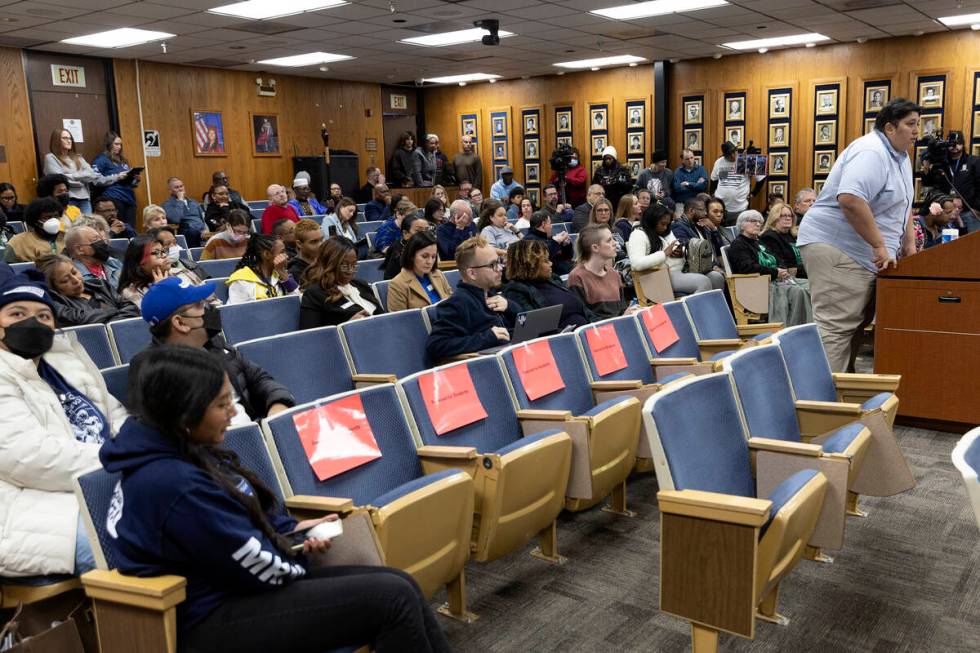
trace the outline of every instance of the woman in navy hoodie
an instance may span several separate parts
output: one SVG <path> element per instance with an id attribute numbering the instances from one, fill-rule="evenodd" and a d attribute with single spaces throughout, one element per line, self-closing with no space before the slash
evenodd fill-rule
<path id="1" fill-rule="evenodd" d="M 337 647 L 370 644 L 375 651 L 449 651 L 449 646 L 416 582 L 406 573 L 391 568 L 360 566 L 309 566 L 305 554 L 326 551 L 330 541 L 306 539 L 301 553 L 292 553 L 288 532 L 310 528 L 317 521 L 298 522 L 286 513 L 272 492 L 250 471 L 242 467 L 234 454 L 219 447 L 235 410 L 232 387 L 219 360 L 202 350 L 177 346 L 148 348 L 135 378 L 130 380 L 130 403 L 134 416 L 127 420 L 116 438 L 104 444 L 100 454 L 105 469 L 123 474 L 106 521 L 123 573 L 141 576 L 176 574 L 187 577 L 187 599 L 178 606 L 178 640 L 181 652 L 216 651 L 256 652 L 281 651 L 320 653 Z"/>

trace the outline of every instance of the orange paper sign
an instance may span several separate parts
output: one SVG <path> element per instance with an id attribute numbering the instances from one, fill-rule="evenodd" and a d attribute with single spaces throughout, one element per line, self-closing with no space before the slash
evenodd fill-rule
<path id="1" fill-rule="evenodd" d="M 293 421 L 307 457 L 318 479 L 322 481 L 338 475 L 381 457 L 381 453 L 365 414 L 360 395 L 354 395 L 293 415 Z"/>
<path id="2" fill-rule="evenodd" d="M 661 353 L 670 346 L 679 341 L 679 337 L 664 307 L 658 304 L 642 311 L 643 322 L 657 353 Z"/>
<path id="3" fill-rule="evenodd" d="M 565 387 L 552 351 L 551 345 L 548 340 L 538 340 L 521 345 L 513 350 L 513 359 L 526 395 L 532 401 L 562 389 Z"/>
<path id="4" fill-rule="evenodd" d="M 468 367 L 464 363 L 423 375 L 419 379 L 419 385 L 427 410 L 429 418 L 437 434 L 442 435 L 451 431 L 486 418 L 487 414 L 477 395 Z"/>
<path id="5" fill-rule="evenodd" d="M 627 367 L 626 359 L 614 326 L 609 324 L 589 328 L 586 332 L 586 337 L 598 374 L 604 376 Z"/>

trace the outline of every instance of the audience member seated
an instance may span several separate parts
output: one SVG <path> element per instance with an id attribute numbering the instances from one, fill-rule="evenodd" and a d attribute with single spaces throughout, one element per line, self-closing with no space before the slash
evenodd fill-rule
<path id="1" fill-rule="evenodd" d="M 565 174 L 565 199 L 568 206 L 577 207 L 586 201 L 586 190 L 589 179 L 589 175 L 578 148 L 571 147 L 572 158 Z M 557 174 L 553 173 L 548 184 L 557 184 L 559 180 Z M 580 227 L 585 224 L 584 219 Z"/>
<path id="2" fill-rule="evenodd" d="M 455 199 L 469 200 L 471 193 L 473 189 L 473 184 L 469 180 L 465 180 L 460 181 L 457 190 L 457 198 Z"/>
<path id="3" fill-rule="evenodd" d="M 251 234 L 246 249 L 235 270 L 226 282 L 229 287 L 228 304 L 234 304 L 267 299 L 286 295 L 299 293 L 299 283 L 289 275 L 286 265 L 288 260 L 283 242 L 273 236 L 258 234 Z"/>
<path id="4" fill-rule="evenodd" d="M 558 276 L 570 273 L 574 265 L 573 261 L 574 257 L 573 247 L 570 234 L 565 230 L 557 234 L 553 234 L 553 225 L 551 216 L 545 210 L 533 212 L 530 219 L 530 226 L 524 240 L 542 242 L 547 248 L 553 272 Z"/>
<path id="5" fill-rule="evenodd" d="M 288 534 L 337 517 L 299 521 L 288 515 L 274 493 L 231 452 L 220 447 L 231 420 L 235 392 L 224 369 L 213 357 L 186 347 L 163 347 L 147 352 L 131 389 L 138 416 L 125 423 L 122 435 L 104 448 L 100 457 L 107 470 L 122 474 L 118 499 L 126 505 L 115 525 L 114 552 L 123 573 L 148 576 L 179 573 L 187 578 L 187 600 L 177 605 L 176 632 L 182 651 L 326 651 L 369 642 L 377 653 L 451 650 L 426 599 L 410 574 L 383 566 L 315 566 L 316 555 L 328 550 L 330 542 L 308 537 L 297 552 Z M 259 573 L 271 562 L 268 573 Z"/>
<path id="6" fill-rule="evenodd" d="M 473 188 L 470 194 L 469 200 L 474 216 L 478 216 L 482 208 L 482 205 L 484 201 L 484 197 L 482 191 L 478 188 Z"/>
<path id="7" fill-rule="evenodd" d="M 95 158 L 92 163 L 92 168 L 104 177 L 119 176 L 116 182 L 103 186 L 101 195 L 108 197 L 114 201 L 124 222 L 135 227 L 136 209 L 136 200 L 134 189 L 139 183 L 141 179 L 141 173 L 133 172 L 128 161 L 123 154 L 123 142 L 119 135 L 114 132 L 110 131 L 105 135 L 104 151 Z"/>
<path id="8" fill-rule="evenodd" d="M 101 279 L 96 278 L 84 279 L 72 260 L 63 255 L 46 255 L 36 262 L 37 268 L 44 274 L 55 308 L 55 319 L 58 327 L 67 327 L 88 324 L 106 323 L 115 320 L 137 317 L 141 314 L 137 306 L 120 295 L 114 286 Z"/>
<path id="9" fill-rule="evenodd" d="M 226 217 L 221 229 L 210 238 L 206 244 L 201 255 L 201 260 L 209 260 L 235 258 L 240 258 L 246 250 L 250 233 L 251 215 L 247 210 L 239 209 L 234 209 Z"/>
<path id="10" fill-rule="evenodd" d="M 291 199 L 287 202 L 293 209 L 296 215 L 300 217 L 311 216 L 320 216 L 325 215 L 329 212 L 327 208 L 321 204 L 313 195 L 309 183 L 309 178 L 298 176 L 292 181 L 292 187 L 295 195 L 295 199 Z"/>
<path id="11" fill-rule="evenodd" d="M 264 235 L 273 235 L 273 225 L 283 219 L 287 219 L 293 222 L 298 222 L 299 217 L 295 209 L 289 205 L 289 199 L 285 187 L 278 184 L 272 184 L 267 189 L 267 195 L 270 202 L 263 211 L 261 219 L 261 233 Z"/>
<path id="12" fill-rule="evenodd" d="M 171 278 L 154 285 L 143 300 L 142 317 L 148 324 L 152 339 L 150 346 L 134 358 L 130 368 L 130 380 L 137 380 L 148 353 L 165 345 L 177 345 L 202 349 L 215 355 L 222 363 L 234 393 L 231 404 L 234 408 L 231 419 L 232 425 L 243 425 L 275 415 L 295 405 L 294 397 L 286 387 L 278 382 L 263 369 L 242 356 L 235 348 L 227 344 L 221 334 L 221 315 L 214 298 L 214 282 L 209 282 L 200 286 L 189 286 Z"/>
<path id="13" fill-rule="evenodd" d="M 63 175 L 68 182 L 69 203 L 79 209 L 81 213 L 89 213 L 91 208 L 89 184 L 107 186 L 130 177 L 131 171 L 105 176 L 97 171 L 78 153 L 74 139 L 68 129 L 55 129 L 50 136 L 49 151 L 44 157 L 44 175 Z"/>
<path id="14" fill-rule="evenodd" d="M 505 166 L 501 169 L 499 179 L 492 185 L 490 193 L 490 198 L 495 199 L 506 205 L 509 199 L 510 193 L 513 189 L 521 187 L 514 179 L 514 174 L 513 169 L 509 166 Z"/>
<path id="15" fill-rule="evenodd" d="M 208 231 L 215 233 L 219 232 L 225 225 L 231 212 L 236 209 L 243 210 L 251 221 L 251 214 L 249 208 L 244 203 L 235 201 L 231 198 L 229 188 L 225 185 L 217 185 L 210 188 L 207 194 L 208 200 L 206 204 L 205 221 Z"/>
<path id="16" fill-rule="evenodd" d="M 382 267 L 384 271 L 383 278 L 387 281 L 399 274 L 403 267 L 403 259 L 402 255 L 408 240 L 417 233 L 428 232 L 429 224 L 427 220 L 416 213 L 410 213 L 401 220 L 400 230 L 400 238 L 394 242 L 388 247 Z"/>
<path id="17" fill-rule="evenodd" d="M 557 187 L 553 184 L 548 184 L 542 190 L 544 201 L 542 209 L 548 212 L 554 223 L 561 222 L 571 222 L 573 218 L 573 210 L 570 203 L 561 203 L 559 193 Z"/>
<path id="18" fill-rule="evenodd" d="M 374 186 L 372 200 L 365 205 L 364 213 L 366 221 L 379 221 L 388 219 L 391 215 L 392 201 L 392 196 L 389 187 L 383 183 Z"/>
<path id="19" fill-rule="evenodd" d="M 523 201 L 525 192 L 524 188 L 520 186 L 516 186 L 508 192 L 507 200 L 504 204 L 506 208 L 507 218 L 510 221 L 515 221 L 519 218 L 520 212 L 520 206 Z"/>
<path id="20" fill-rule="evenodd" d="M 379 227 L 374 236 L 374 249 L 379 253 L 386 254 L 390 246 L 401 238 L 401 225 L 406 216 L 413 215 L 417 215 L 417 208 L 412 202 L 406 199 L 401 199 L 395 206 L 394 214 Z"/>
<path id="21" fill-rule="evenodd" d="M 441 200 L 444 208 L 449 205 L 449 199 L 448 194 L 445 187 L 440 184 L 433 185 L 431 198 Z"/>
<path id="22" fill-rule="evenodd" d="M 605 196 L 605 191 L 601 185 L 597 184 L 592 184 L 588 189 L 586 196 L 586 201 L 575 208 L 573 213 L 571 230 L 574 234 L 580 232 L 589 222 L 594 204 Z"/>
<path id="23" fill-rule="evenodd" d="M 504 255 L 508 246 L 518 241 L 523 237 L 514 225 L 507 221 L 507 215 L 504 206 L 495 202 L 485 202 L 477 225 L 477 229 L 481 237 L 497 250 L 500 256 Z"/>
<path id="24" fill-rule="evenodd" d="M 150 204 L 144 208 L 142 215 L 143 219 L 143 234 L 154 228 L 165 228 L 168 223 L 165 210 L 160 205 Z"/>
<path id="25" fill-rule="evenodd" d="M 497 289 L 501 282 L 501 266 L 496 249 L 480 236 L 466 240 L 457 247 L 455 258 L 461 279 L 451 296 L 437 305 L 426 347 L 430 357 L 437 361 L 462 354 L 475 352 L 502 345 L 510 340 L 510 334 L 517 312 L 501 294 L 488 294 Z"/>
<path id="26" fill-rule="evenodd" d="M 384 312 L 370 286 L 361 280 L 354 277 L 358 266 L 356 251 L 352 242 L 342 237 L 330 237 L 320 248 L 315 262 L 308 267 L 303 278 L 303 291 L 300 315 L 300 329 L 306 329 L 340 324 L 353 319 L 359 319 Z"/>
<path id="27" fill-rule="evenodd" d="M 592 176 L 592 183 L 601 185 L 604 190 L 604 195 L 614 207 L 623 195 L 630 192 L 632 188 L 632 179 L 628 169 L 618 161 L 616 148 L 608 144 L 602 151 L 602 164 L 596 168 Z"/>
<path id="28" fill-rule="evenodd" d="M 366 259 L 369 253 L 367 238 L 360 236 L 356 218 L 357 212 L 356 203 L 350 198 L 346 197 L 340 199 L 337 203 L 335 211 L 322 219 L 322 229 L 324 237 L 341 236 L 355 243 L 359 259 Z"/>
<path id="29" fill-rule="evenodd" d="M 353 195 L 356 202 L 360 204 L 365 204 L 373 200 L 373 190 L 376 185 L 384 183 L 385 178 L 380 168 L 374 166 L 366 168 L 366 183 Z"/>
<path id="30" fill-rule="evenodd" d="M 337 183 L 331 183 L 328 190 L 328 196 L 322 204 L 326 208 L 328 213 L 334 212 L 339 201 L 345 197 L 341 186 Z M 300 176 L 307 173 L 301 172 Z"/>
<path id="31" fill-rule="evenodd" d="M 725 288 L 724 271 L 721 259 L 721 247 L 725 244 L 714 221 L 708 217 L 704 204 L 700 199 L 695 198 L 685 201 L 682 215 L 672 223 L 671 230 L 680 245 L 690 251 L 692 240 L 698 239 L 706 241 L 711 248 L 712 262 L 712 269 L 705 272 L 691 270 L 691 272 L 702 273 L 707 276 L 713 288 L 718 289 Z"/>
<path id="32" fill-rule="evenodd" d="M 96 231 L 100 239 L 110 246 L 110 253 L 111 257 L 121 260 L 124 254 L 124 250 L 118 250 L 112 249 L 110 240 L 116 236 L 111 231 L 107 221 L 101 215 L 87 215 L 79 217 L 72 225 L 76 227 L 90 227 Z"/>
<path id="33" fill-rule="evenodd" d="M 669 271 L 671 285 L 675 294 L 691 294 L 710 290 L 714 287 L 707 275 L 683 272 L 685 265 L 684 249 L 671 231 L 672 213 L 663 204 L 655 203 L 645 210 L 641 217 L 640 226 L 632 231 L 627 247 L 630 257 L 631 268 L 635 273 L 650 270 L 666 264 Z"/>
<path id="34" fill-rule="evenodd" d="M 723 200 L 708 196 L 708 199 L 704 200 L 705 208 L 707 216 L 715 227 L 716 231 L 720 238 L 723 246 L 732 244 L 737 234 L 733 234 L 731 230 L 727 228 L 722 228 L 726 215 L 726 208 Z"/>
<path id="35" fill-rule="evenodd" d="M 607 227 L 613 235 L 616 251 L 615 260 L 620 260 L 627 257 L 625 246 L 625 241 L 619 230 L 614 228 L 613 217 L 613 206 L 612 202 L 605 198 L 599 198 L 592 207 L 590 214 L 588 225 L 597 225 Z"/>
<path id="36" fill-rule="evenodd" d="M 93 212 L 106 220 L 113 238 L 131 238 L 136 235 L 135 228 L 119 219 L 118 210 L 115 203 L 109 198 L 99 196 L 92 201 Z"/>
<path id="37" fill-rule="evenodd" d="M 239 192 L 231 188 L 228 177 L 224 171 L 216 171 L 212 174 L 211 189 L 205 193 L 203 200 L 205 204 L 209 204 L 214 199 L 212 190 L 218 186 L 223 186 L 227 189 L 228 193 L 227 201 L 234 205 L 246 206 Z"/>
<path id="38" fill-rule="evenodd" d="M 456 248 L 464 241 L 476 235 L 476 227 L 473 221 L 473 209 L 469 202 L 462 199 L 457 199 L 449 207 L 449 219 L 437 227 L 436 232 L 438 252 L 440 260 L 448 261 L 454 260 Z"/>
<path id="39" fill-rule="evenodd" d="M 448 204 L 436 197 L 431 197 L 426 203 L 424 209 L 424 217 L 434 231 L 437 227 L 445 221 L 445 211 Z"/>
<path id="40" fill-rule="evenodd" d="M 302 283 L 302 278 L 308 266 L 315 262 L 319 249 L 324 241 L 322 228 L 313 220 L 305 218 L 296 224 L 295 233 L 297 249 L 297 254 L 287 263 L 287 270 L 292 278 L 298 282 Z"/>
<path id="41" fill-rule="evenodd" d="M 22 221 L 25 209 L 25 205 L 18 203 L 18 197 L 17 192 L 14 186 L 8 182 L 2 182 L 0 185 L 0 210 L 6 217 L 6 221 Z"/>
<path id="42" fill-rule="evenodd" d="M 276 222 L 273 226 L 273 236 L 282 242 L 284 246 L 284 251 L 288 258 L 290 259 L 296 256 L 297 252 L 295 234 L 295 223 L 287 219 L 283 219 Z"/>
<path id="43" fill-rule="evenodd" d="M 777 258 L 777 266 L 791 271 L 795 270 L 794 276 L 798 279 L 803 279 L 807 278 L 800 251 L 796 245 L 796 238 L 792 231 L 795 224 L 795 215 L 792 207 L 785 203 L 775 203 L 769 210 L 768 217 L 758 242 Z"/>
<path id="44" fill-rule="evenodd" d="M 167 182 L 170 195 L 162 205 L 166 213 L 168 223 L 177 225 L 178 233 L 184 235 L 189 247 L 199 247 L 208 228 L 204 221 L 204 209 L 198 202 L 187 196 L 184 183 L 179 177 L 170 177 Z"/>
<path id="45" fill-rule="evenodd" d="M 79 207 L 69 204 L 68 181 L 67 176 L 60 174 L 46 174 L 38 180 L 36 187 L 36 199 L 49 198 L 56 200 L 62 208 L 61 214 L 66 225 L 72 224 L 82 213 Z"/>
<path id="46" fill-rule="evenodd" d="M 623 282 L 619 274 L 613 267 L 617 254 L 615 239 L 609 226 L 604 224 L 590 224 L 582 230 L 576 243 L 578 251 L 578 263 L 569 275 L 567 284 L 569 288 L 577 293 L 586 307 L 602 319 L 622 315 L 628 307 Z"/>
<path id="47" fill-rule="evenodd" d="M 636 195 L 632 194 L 626 194 L 620 200 L 616 212 L 614 220 L 614 227 L 616 231 L 620 236 L 625 244 L 629 239 L 631 233 L 634 227 L 638 226 L 639 220 L 642 213 L 642 209 Z"/>
<path id="48" fill-rule="evenodd" d="M 168 252 L 152 237 L 148 235 L 140 235 L 130 241 L 125 253 L 118 289 L 124 298 L 139 306 L 143 297 L 151 285 L 168 277 L 170 273 L 170 264 L 168 258 Z"/>
<path id="49" fill-rule="evenodd" d="M 648 189 L 636 189 L 633 194 L 639 207 L 639 216 L 652 204 L 652 195 Z M 638 217 L 635 222 L 637 226 L 639 222 L 639 218 Z"/>
<path id="50" fill-rule="evenodd" d="M 99 467 L 98 449 L 108 441 L 126 418 L 126 410 L 109 394 L 101 375 L 81 345 L 66 336 L 55 334 L 55 304 L 36 270 L 10 277 L 0 288 L 0 386 L 4 388 L 0 406 L 3 446 L 0 462 L 0 503 L 3 507 L 3 545 L 0 549 L 0 576 L 40 585 L 49 579 L 35 577 L 59 574 L 80 574 L 95 568 L 95 562 L 73 491 L 73 476 Z"/>
<path id="51" fill-rule="evenodd" d="M 815 202 L 817 198 L 816 192 L 810 188 L 803 188 L 798 191 L 794 197 L 793 211 L 795 216 L 795 226 L 798 226 L 809 209 Z"/>
<path id="52" fill-rule="evenodd" d="M 529 238 L 510 247 L 507 252 L 507 263 L 506 267 L 508 280 L 501 292 L 517 313 L 560 304 L 562 309 L 559 325 L 560 330 L 570 326 L 577 327 L 588 323 L 591 317 L 596 317 L 585 306 L 578 294 L 568 289 L 559 276 L 553 272 L 553 267 L 547 247 L 543 241 Z"/>
<path id="53" fill-rule="evenodd" d="M 4 260 L 9 263 L 32 262 L 45 255 L 52 254 L 60 254 L 64 248 L 64 236 L 61 230 L 62 226 L 61 218 L 62 208 L 58 201 L 51 198 L 40 198 L 30 203 L 24 213 L 25 231 L 11 237 L 4 251 Z"/>
<path id="54" fill-rule="evenodd" d="M 462 136 L 461 141 L 462 151 L 455 155 L 452 162 L 454 174 L 459 183 L 461 200 L 469 197 L 462 195 L 464 184 L 469 184 L 469 190 L 482 187 L 483 179 L 482 163 L 473 143 L 473 136 L 468 134 Z"/>
<path id="55" fill-rule="evenodd" d="M 963 225 L 962 220 L 957 225 L 956 208 L 952 196 L 932 192 L 926 199 L 914 220 L 919 227 L 923 236 L 922 250 L 942 244 L 942 233 L 944 229 L 955 228 L 959 230 Z"/>
<path id="56" fill-rule="evenodd" d="M 525 229 L 530 229 L 531 217 L 535 210 L 532 202 L 529 197 L 524 197 L 521 201 L 518 217 L 514 225 L 518 230 Z"/>
<path id="57" fill-rule="evenodd" d="M 452 293 L 452 289 L 442 272 L 437 269 L 436 264 L 438 260 L 436 238 L 426 230 L 413 234 L 404 245 L 400 261 L 401 269 L 391 280 L 388 288 L 387 301 L 387 310 L 391 312 L 424 307 L 449 297 Z"/>
<path id="58" fill-rule="evenodd" d="M 115 290 L 117 288 L 122 267 L 122 261 L 111 256 L 111 250 L 108 242 L 103 239 L 96 230 L 90 227 L 76 225 L 69 228 L 64 235 L 65 252 L 73 261 L 83 281 L 98 280 L 104 281 Z"/>
<path id="59" fill-rule="evenodd" d="M 414 160 L 413 153 L 415 142 L 414 134 L 410 131 L 406 131 L 399 135 L 397 145 L 393 153 L 388 168 L 390 185 L 397 187 L 410 187 L 414 185 L 413 177 L 414 167 Z"/>
<path id="60" fill-rule="evenodd" d="M 189 254 L 180 248 L 173 233 L 169 229 L 163 228 L 151 229 L 147 234 L 153 238 L 167 253 L 168 262 L 170 266 L 169 275 L 187 278 L 193 285 L 199 285 L 211 276 L 190 258 Z M 220 304 L 220 300 L 215 300 Z"/>

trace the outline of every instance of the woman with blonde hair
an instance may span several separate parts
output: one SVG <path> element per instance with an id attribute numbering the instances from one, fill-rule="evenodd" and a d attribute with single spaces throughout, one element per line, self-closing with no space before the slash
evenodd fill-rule
<path id="1" fill-rule="evenodd" d="M 758 241 L 777 257 L 778 266 L 790 270 L 794 270 L 796 279 L 807 278 L 800 252 L 796 245 L 795 226 L 795 213 L 789 204 L 782 202 L 776 202 L 771 206 Z"/>
<path id="2" fill-rule="evenodd" d="M 619 230 L 614 228 L 613 214 L 614 210 L 612 202 L 605 198 L 599 198 L 592 207 L 587 225 L 596 225 L 608 227 L 612 233 L 616 249 L 616 261 L 626 257 L 625 240 Z"/>
<path id="3" fill-rule="evenodd" d="M 642 207 L 636 195 L 632 194 L 626 194 L 620 200 L 616 212 L 614 220 L 614 226 L 626 243 L 628 241 L 634 227 L 638 226 L 642 211 Z"/>
<path id="4" fill-rule="evenodd" d="M 48 153 L 44 156 L 44 175 L 59 174 L 66 176 L 69 183 L 69 203 L 77 208 L 84 214 L 92 213 L 91 196 L 88 184 L 94 183 L 105 187 L 130 178 L 130 171 L 105 176 L 97 171 L 77 152 L 74 139 L 68 129 L 55 129 L 51 134 Z"/>
<path id="5" fill-rule="evenodd" d="M 155 228 L 165 228 L 168 224 L 165 210 L 161 206 L 154 204 L 150 204 L 144 208 L 142 213 L 143 225 L 143 233 L 146 233 Z"/>

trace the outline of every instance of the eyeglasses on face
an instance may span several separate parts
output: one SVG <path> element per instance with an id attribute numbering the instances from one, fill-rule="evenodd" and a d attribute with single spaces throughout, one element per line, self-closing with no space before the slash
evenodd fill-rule
<path id="1" fill-rule="evenodd" d="M 358 269 L 359 263 L 347 264 L 348 263 L 343 263 L 339 265 L 339 270 L 342 272 L 354 272 Z"/>
<path id="2" fill-rule="evenodd" d="M 477 269 L 486 268 L 494 270 L 500 269 L 501 265 L 501 261 L 497 260 L 483 265 L 478 265 L 470 266 L 470 269 Z"/>
<path id="3" fill-rule="evenodd" d="M 150 255 L 159 258 L 166 258 L 168 254 L 167 250 L 159 249 L 154 249 L 150 251 Z"/>

